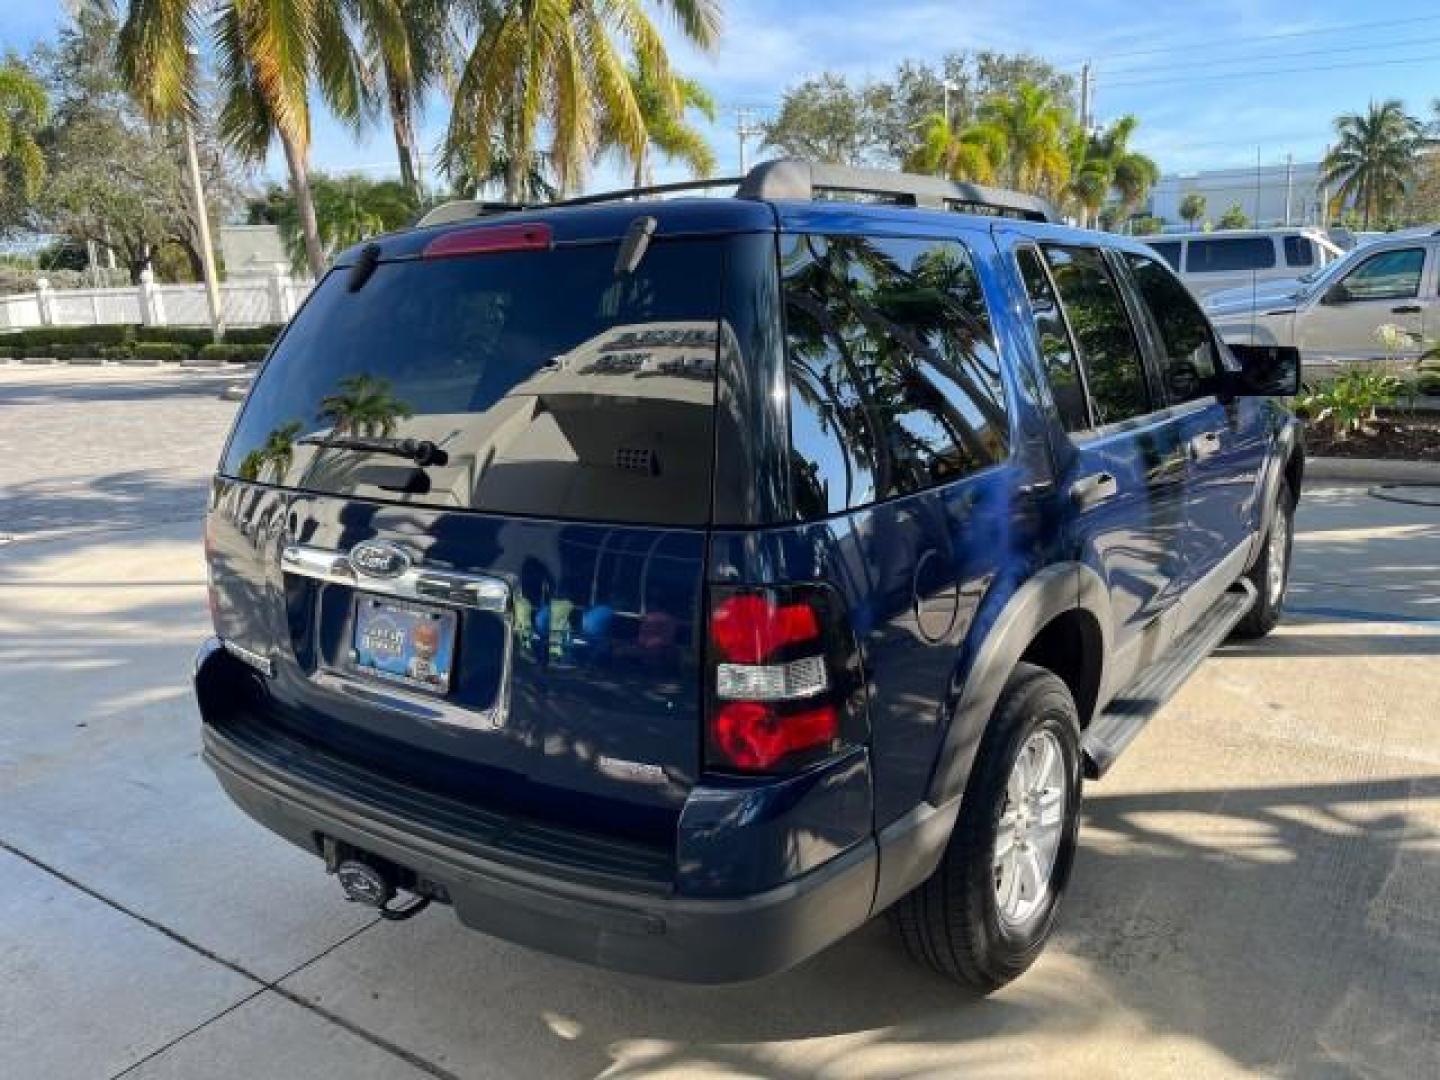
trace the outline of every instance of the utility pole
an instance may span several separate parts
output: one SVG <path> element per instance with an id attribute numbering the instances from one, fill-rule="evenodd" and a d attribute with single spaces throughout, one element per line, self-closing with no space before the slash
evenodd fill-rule
<path id="1" fill-rule="evenodd" d="M 763 133 L 763 128 L 759 124 L 751 125 L 750 120 L 750 109 L 741 107 L 736 109 L 736 130 L 739 147 L 739 160 L 740 172 L 743 176 L 748 171 L 747 154 L 747 139 Z"/>
<path id="2" fill-rule="evenodd" d="M 942 81 L 943 99 L 943 113 L 947 132 L 951 127 L 951 92 L 960 88 L 957 83 L 947 78 Z"/>
<path id="3" fill-rule="evenodd" d="M 1081 76 L 1080 103 L 1080 124 L 1087 137 L 1089 136 L 1091 120 L 1090 116 L 1091 78 L 1091 64 L 1089 60 L 1082 65 Z"/>
<path id="4" fill-rule="evenodd" d="M 1286 164 L 1285 202 L 1284 217 L 1284 225 L 1288 227 L 1292 222 L 1291 205 L 1293 185 L 1293 153 L 1287 153 Z"/>

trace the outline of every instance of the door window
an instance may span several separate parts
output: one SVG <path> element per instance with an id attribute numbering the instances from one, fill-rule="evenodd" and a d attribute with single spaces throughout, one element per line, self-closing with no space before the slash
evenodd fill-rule
<path id="1" fill-rule="evenodd" d="M 997 462 L 1007 453 L 1008 430 L 998 354 L 979 282 L 965 248 L 957 242 L 807 234 L 782 237 L 781 266 L 785 305 L 791 418 L 792 478 L 798 515 L 809 519 L 943 483 Z"/>
<path id="2" fill-rule="evenodd" d="M 1371 256 L 1343 279 L 1340 300 L 1353 301 L 1408 299 L 1418 296 L 1424 261 L 1424 248 L 1411 248 L 1388 251 Z"/>
<path id="3" fill-rule="evenodd" d="M 1214 393 L 1219 368 L 1217 350 L 1208 324 L 1191 294 L 1176 278 L 1156 261 L 1142 256 L 1126 253 L 1125 258 L 1142 299 L 1154 322 L 1164 350 L 1162 377 L 1169 399 L 1176 403 L 1203 397 Z"/>
<path id="4" fill-rule="evenodd" d="M 1061 423 L 1068 432 L 1085 430 L 1090 424 L 1086 395 L 1078 360 L 1052 284 L 1036 250 L 1032 248 L 1021 248 L 1016 253 L 1017 262 L 1027 291 L 1039 341 L 1042 362 Z"/>
<path id="5" fill-rule="evenodd" d="M 1181 242 L 1177 241 L 1162 242 L 1158 241 L 1153 241 L 1148 244 L 1170 267 L 1178 272 L 1180 267 Z"/>
<path id="6" fill-rule="evenodd" d="M 1095 422 L 1100 425 L 1118 422 L 1150 411 L 1143 363 L 1134 331 L 1123 301 L 1099 249 L 1046 246 L 1044 250 L 1062 304 L 1074 334 L 1084 368 Z"/>

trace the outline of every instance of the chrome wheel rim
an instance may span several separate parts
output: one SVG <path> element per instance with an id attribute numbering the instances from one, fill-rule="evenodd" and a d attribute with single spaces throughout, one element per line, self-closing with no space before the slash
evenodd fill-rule
<path id="1" fill-rule="evenodd" d="M 1279 507 L 1270 534 L 1267 556 L 1267 574 L 1266 578 L 1267 600 L 1271 607 L 1278 606 L 1283 596 L 1286 579 L 1286 562 L 1289 550 L 1290 515 L 1285 508 Z"/>
<path id="2" fill-rule="evenodd" d="M 1051 891 L 1051 881 L 1062 837 L 1068 783 L 1062 750 L 1055 734 L 1041 730 L 1031 735 L 1022 747 L 1011 772 L 997 828 L 993 862 L 993 871 L 997 908 L 1001 921 L 1010 926 L 1023 926 L 1043 910 Z"/>

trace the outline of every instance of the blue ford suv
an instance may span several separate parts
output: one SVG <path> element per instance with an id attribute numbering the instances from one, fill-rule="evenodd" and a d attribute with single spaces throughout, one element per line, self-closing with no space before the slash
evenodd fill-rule
<path id="1" fill-rule="evenodd" d="M 992 990 L 1025 970 L 1049 936 L 1074 857 L 1082 779 L 1100 777 L 1170 694 L 1229 635 L 1264 635 L 1280 618 L 1303 456 L 1295 422 L 1276 399 L 1297 388 L 1295 351 L 1224 346 L 1189 293 L 1148 247 L 1056 224 L 1038 199 L 934 179 L 779 161 L 756 167 L 729 197 L 646 198 L 660 188 L 537 208 L 462 204 L 340 256 L 276 345 L 240 412 L 214 483 L 205 529 L 215 634 L 195 663 L 206 760 L 244 811 L 323 860 L 351 896 L 398 920 L 438 901 L 471 928 L 597 965 L 690 981 L 737 981 L 789 968 L 885 911 L 912 955 L 971 986 Z"/>

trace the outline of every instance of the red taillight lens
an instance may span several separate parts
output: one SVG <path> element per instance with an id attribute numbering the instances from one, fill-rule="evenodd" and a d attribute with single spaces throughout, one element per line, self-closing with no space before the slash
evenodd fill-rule
<path id="1" fill-rule="evenodd" d="M 549 226 L 541 224 L 514 224 L 485 226 L 448 232 L 436 237 L 423 250 L 422 257 L 427 259 L 524 250 L 548 250 L 552 245 L 552 234 Z"/>
<path id="2" fill-rule="evenodd" d="M 707 675 L 706 767 L 726 772 L 783 772 L 802 768 L 864 739 L 864 719 L 858 703 L 860 680 L 856 644 L 839 597 L 826 586 L 809 584 L 762 587 L 711 586 Z"/>
<path id="3" fill-rule="evenodd" d="M 770 769 L 790 754 L 832 744 L 839 735 L 839 715 L 835 706 L 829 705 L 783 716 L 772 707 L 754 702 L 731 702 L 720 707 L 713 723 L 714 740 L 730 764 L 739 769 L 761 771 Z"/>
<path id="4" fill-rule="evenodd" d="M 711 615 L 711 640 L 721 658 L 735 663 L 756 664 L 768 659 L 785 646 L 818 642 L 822 630 L 814 608 L 805 603 L 781 604 L 770 594 L 741 594 L 727 598 L 716 606 Z"/>

